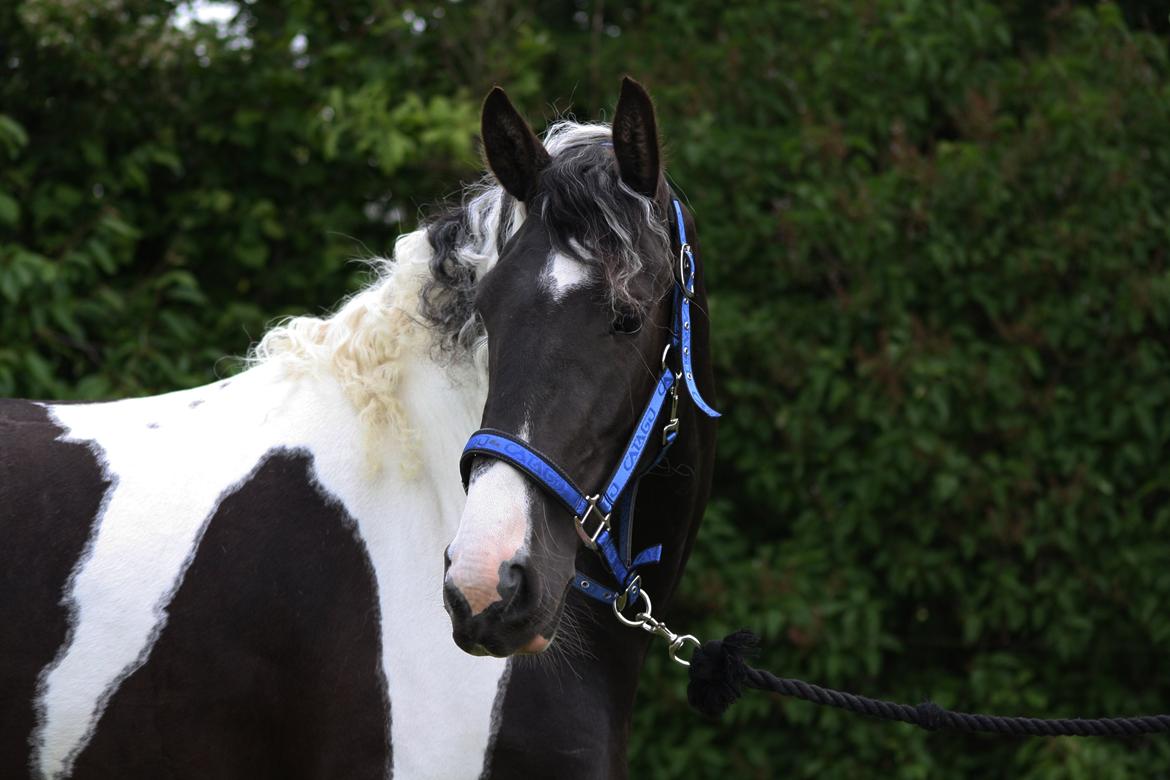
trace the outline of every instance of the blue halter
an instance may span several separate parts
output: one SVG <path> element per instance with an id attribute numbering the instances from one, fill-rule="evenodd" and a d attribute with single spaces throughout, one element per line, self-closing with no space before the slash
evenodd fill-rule
<path id="1" fill-rule="evenodd" d="M 661 375 L 613 472 L 601 491 L 591 495 L 583 492 L 563 470 L 533 446 L 511 433 L 485 427 L 472 435 L 461 456 L 460 467 L 465 491 L 468 486 L 474 456 L 485 456 L 503 460 L 521 470 L 572 512 L 578 533 L 587 547 L 599 553 L 619 589 L 610 589 L 577 571 L 572 586 L 587 596 L 621 610 L 638 599 L 642 585 L 637 567 L 660 561 L 662 545 L 656 545 L 631 556 L 634 503 L 641 478 L 659 464 L 677 437 L 679 427 L 678 406 L 680 384 L 684 384 L 696 407 L 710 418 L 721 416 L 702 397 L 693 378 L 691 304 L 694 297 L 696 262 L 687 238 L 680 202 L 672 200 L 680 248 L 675 276 L 672 333 L 663 354 Z M 654 440 L 660 441 L 658 453 L 645 468 L 637 469 Z M 668 399 L 670 403 L 669 417 L 658 438 L 654 435 Z M 681 371 L 676 374 L 668 363 L 671 350 L 680 354 Z"/>

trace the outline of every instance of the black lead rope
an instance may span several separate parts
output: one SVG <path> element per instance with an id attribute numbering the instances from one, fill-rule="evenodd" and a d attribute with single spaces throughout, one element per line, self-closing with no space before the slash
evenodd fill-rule
<path id="1" fill-rule="evenodd" d="M 1027 717 L 1010 717 L 951 711 L 929 701 L 916 705 L 901 704 L 834 690 L 793 679 L 781 678 L 748 665 L 744 659 L 755 654 L 758 643 L 757 637 L 748 631 L 738 631 L 721 640 L 709 640 L 695 650 L 689 669 L 688 702 L 698 711 L 707 716 L 718 717 L 741 696 L 744 687 L 775 693 L 880 719 L 904 722 L 929 730 L 947 730 L 965 733 L 986 733 L 1015 736 L 1104 736 L 1127 737 L 1170 732 L 1170 715 L 1165 715 L 1088 719 L 1046 719 Z"/>

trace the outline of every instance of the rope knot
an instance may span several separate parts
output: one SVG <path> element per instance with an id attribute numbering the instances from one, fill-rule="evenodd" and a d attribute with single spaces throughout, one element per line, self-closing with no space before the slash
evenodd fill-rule
<path id="1" fill-rule="evenodd" d="M 942 716 L 946 711 L 940 706 L 929 700 L 926 700 L 915 707 L 915 712 L 918 719 L 918 724 L 923 728 L 932 731 L 937 730 L 941 724 Z"/>
<path id="2" fill-rule="evenodd" d="M 729 635 L 722 640 L 709 640 L 696 650 L 691 660 L 689 671 L 690 680 L 687 691 L 688 701 L 694 709 L 707 716 L 717 718 L 740 697 L 748 669 L 745 658 L 755 654 L 759 639 L 749 631 L 742 630 Z"/>

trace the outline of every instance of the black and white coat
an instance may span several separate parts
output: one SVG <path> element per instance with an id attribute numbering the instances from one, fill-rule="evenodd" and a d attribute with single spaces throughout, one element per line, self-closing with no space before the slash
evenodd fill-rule
<path id="1" fill-rule="evenodd" d="M 466 437 L 480 425 L 486 394 L 485 343 L 472 337 L 455 357 L 436 349 L 435 332 L 419 314 L 420 295 L 434 280 L 434 236 L 421 229 L 400 239 L 381 279 L 325 319 L 297 318 L 267 334 L 247 371 L 211 385 L 154 397 L 85 404 L 0 402 L 0 778 L 343 778 L 608 777 L 625 775 L 626 730 L 646 639 L 604 618 L 582 620 L 576 638 L 587 648 L 530 658 L 473 657 L 455 646 L 443 604 L 444 550 L 458 532 L 466 501 L 456 466 Z M 477 191 L 461 218 L 467 234 L 458 257 L 481 273 L 493 264 L 498 245 L 523 219 L 497 187 Z M 477 499 L 501 521 L 475 544 L 506 543 L 524 530 L 509 526 L 507 507 L 526 489 L 505 475 Z M 696 526 L 694 513 L 669 530 L 656 594 L 672 592 Z M 540 284 L 554 303 L 590 275 L 590 269 L 553 251 Z M 564 123 L 545 141 L 550 151 L 606 136 L 607 127 Z M 646 480 L 664 508 L 702 506 L 706 483 L 683 492 Z M 695 425 L 676 446 L 683 460 L 711 450 L 710 432 Z M 584 614 L 600 609 L 573 596 Z"/>

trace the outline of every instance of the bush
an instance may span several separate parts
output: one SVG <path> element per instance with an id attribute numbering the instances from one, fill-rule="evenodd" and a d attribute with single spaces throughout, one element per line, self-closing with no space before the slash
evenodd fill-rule
<path id="1" fill-rule="evenodd" d="M 575 108 L 587 119 L 613 100 L 622 71 L 641 76 L 657 95 L 673 176 L 697 213 L 711 286 L 723 423 L 714 500 L 670 624 L 710 638 L 747 625 L 766 638 L 760 665 L 782 674 L 889 698 L 1007 714 L 1062 716 L 1170 712 L 1170 686 L 1158 673 L 1170 633 L 1170 472 L 1165 464 L 1170 438 L 1170 268 L 1170 40 L 1158 6 L 870 0 L 742 4 L 687 2 L 612 9 L 567 3 L 426 4 L 407 11 L 387 2 L 248 4 L 233 29 L 175 28 L 164 0 L 92 0 L 96 13 L 77 17 L 63 0 L 30 0 L 0 9 L 0 107 L 0 394 L 98 398 L 208 382 L 217 357 L 241 353 L 273 315 L 321 309 L 363 279 L 350 257 L 384 252 L 424 205 L 473 175 L 477 99 L 494 82 L 505 84 L 533 118 Z M 755 694 L 713 725 L 686 711 L 683 674 L 653 651 L 634 722 L 632 773 L 648 777 L 1142 777 L 1170 772 L 1165 740 L 1021 741 L 934 735 Z"/>

